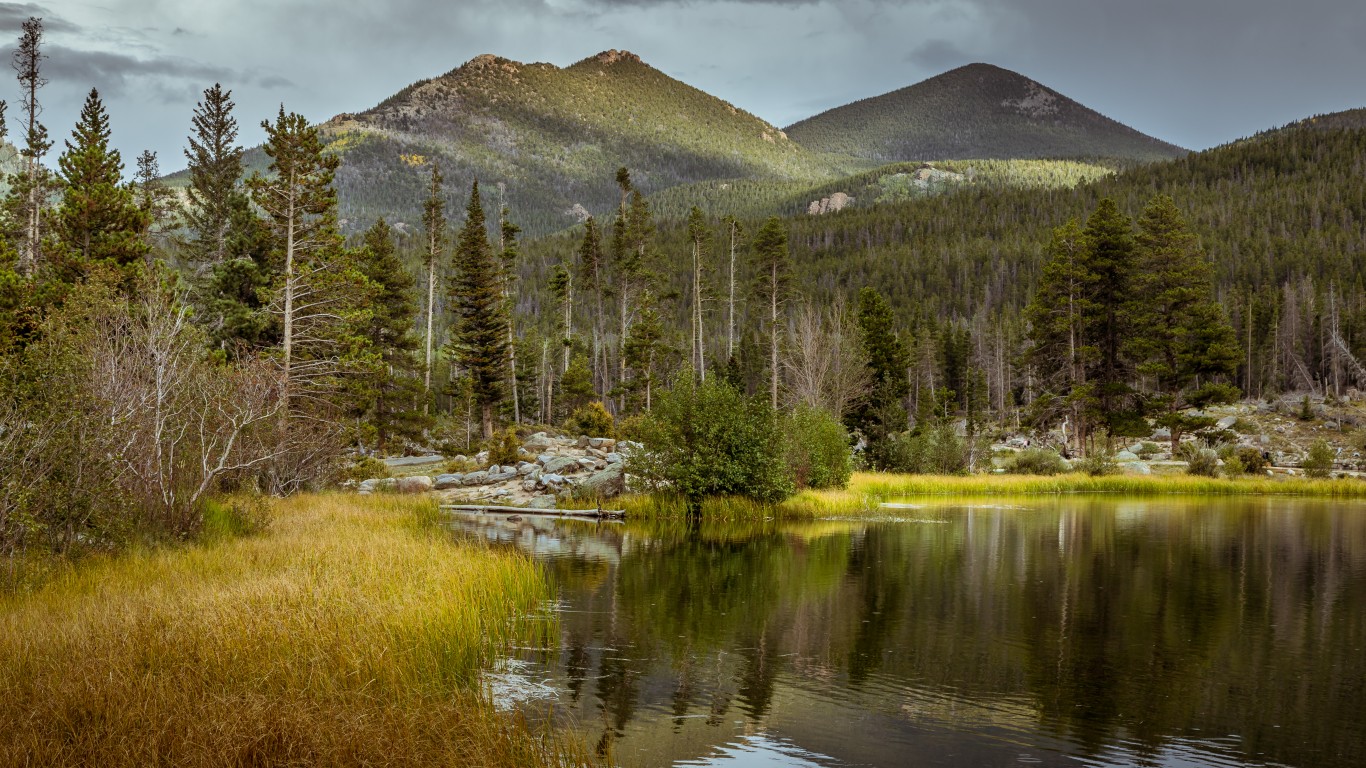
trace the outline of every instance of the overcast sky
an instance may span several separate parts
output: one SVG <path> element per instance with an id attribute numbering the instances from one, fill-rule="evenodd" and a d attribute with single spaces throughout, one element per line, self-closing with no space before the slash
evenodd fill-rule
<path id="1" fill-rule="evenodd" d="M 909 85 L 956 66 L 979 61 L 1013 69 L 1143 132 L 1194 149 L 1209 147 L 1316 113 L 1366 106 L 1366 10 L 1355 0 L 586 0 L 51 0 L 0 4 L 7 61 L 23 19 L 38 15 L 45 20 L 48 86 L 40 93 L 46 123 L 60 150 L 90 86 L 99 87 L 111 115 L 114 139 L 128 164 L 145 147 L 158 151 L 164 172 L 180 168 L 192 109 L 203 89 L 217 80 L 232 89 L 245 145 L 260 142 L 260 120 L 273 116 L 281 103 L 315 121 L 368 108 L 412 81 L 441 74 L 482 53 L 565 66 L 607 48 L 629 49 L 662 71 L 782 126 L 840 104 Z M 11 76 L 0 81 L 11 125 L 19 119 L 17 82 Z"/>

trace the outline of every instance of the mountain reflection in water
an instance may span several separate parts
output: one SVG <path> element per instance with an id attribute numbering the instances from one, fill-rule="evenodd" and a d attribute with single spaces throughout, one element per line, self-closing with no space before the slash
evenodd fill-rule
<path id="1" fill-rule="evenodd" d="M 529 711 L 552 709 L 598 751 L 623 766 L 1219 765 L 1357 766 L 1366 754 L 1366 504 L 1275 499 L 1094 500 L 1061 498 L 1000 504 L 918 503 L 898 521 L 614 524 L 536 518 L 456 517 L 454 530 L 525 549 L 541 560 L 559 589 L 557 648 L 520 650 L 518 659 L 550 698 L 521 704 Z"/>

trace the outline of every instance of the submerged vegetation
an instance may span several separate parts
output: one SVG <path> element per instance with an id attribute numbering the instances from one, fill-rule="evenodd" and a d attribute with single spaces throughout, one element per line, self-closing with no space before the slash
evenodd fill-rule
<path id="1" fill-rule="evenodd" d="M 500 766 L 564 765 L 576 762 L 568 748 L 509 721 L 480 696 L 475 674 L 513 640 L 538 642 L 526 634 L 546 625 L 521 620 L 550 595 L 543 576 L 526 556 L 457 543 L 430 524 L 437 511 L 434 502 L 308 495 L 271 504 L 267 529 L 259 534 L 176 548 L 145 549 L 85 562 L 32 591 L 0 597 L 0 748 L 0 763 L 8 765 L 131 765 L 386 764 Z"/>

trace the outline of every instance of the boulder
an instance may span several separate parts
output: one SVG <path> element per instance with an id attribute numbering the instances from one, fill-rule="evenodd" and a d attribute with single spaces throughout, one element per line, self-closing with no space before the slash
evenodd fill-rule
<path id="1" fill-rule="evenodd" d="M 575 491 L 575 495 L 581 497 L 594 497 L 607 498 L 620 494 L 624 489 L 624 472 L 621 465 L 617 464 L 584 479 Z"/>
<path id="2" fill-rule="evenodd" d="M 478 486 L 488 483 L 488 471 L 476 471 L 465 475 L 462 481 L 463 486 Z"/>
<path id="3" fill-rule="evenodd" d="M 537 456 L 537 463 L 543 466 L 557 457 L 553 454 L 549 453 L 544 453 Z"/>
<path id="4" fill-rule="evenodd" d="M 538 481 L 534 479 L 525 479 L 521 484 L 522 490 L 529 493 L 534 493 L 538 487 Z"/>
<path id="5" fill-rule="evenodd" d="M 589 443 L 590 447 L 597 449 L 610 450 L 615 446 L 615 440 L 608 438 L 590 438 Z"/>
<path id="6" fill-rule="evenodd" d="M 359 492 L 367 494 L 372 493 L 377 490 L 381 481 L 375 478 L 363 480 L 359 485 Z"/>
<path id="7" fill-rule="evenodd" d="M 1123 450 L 1116 453 L 1113 458 L 1117 462 L 1136 462 L 1140 460 L 1139 456 L 1132 452 L 1127 450 Z"/>
<path id="8" fill-rule="evenodd" d="M 580 467 L 577 459 L 566 457 L 560 457 L 552 459 L 544 464 L 544 472 L 551 474 L 562 474 L 571 473 L 577 471 Z"/>
<path id="9" fill-rule="evenodd" d="M 546 432 L 539 432 L 532 435 L 524 441 L 523 446 L 526 450 L 534 454 L 545 452 L 552 446 L 553 442 Z"/>
<path id="10" fill-rule="evenodd" d="M 490 471 L 487 476 L 486 482 L 490 484 L 501 483 L 518 478 L 517 472 L 508 468 L 501 468 L 504 470 L 496 473 Z"/>
<path id="11" fill-rule="evenodd" d="M 447 490 L 452 488 L 461 487 L 464 475 L 456 473 L 454 474 L 444 474 L 438 475 L 435 479 L 434 486 L 435 490 Z"/>
<path id="12" fill-rule="evenodd" d="M 578 460 L 578 464 L 584 469 L 590 471 L 596 469 L 598 464 L 598 460 L 594 458 L 582 458 Z"/>
<path id="13" fill-rule="evenodd" d="M 424 493 L 432 490 L 434 485 L 432 478 L 428 476 L 419 476 L 398 477 L 397 486 L 397 492 L 407 494 Z"/>
<path id="14" fill-rule="evenodd" d="M 1218 420 L 1215 425 L 1218 429 L 1225 430 L 1232 429 L 1237 420 L 1237 416 L 1227 416 Z"/>
<path id="15" fill-rule="evenodd" d="M 616 464 L 620 464 L 624 461 L 619 453 L 613 452 L 606 455 L 604 460 L 610 465 Z"/>
<path id="16" fill-rule="evenodd" d="M 480 466 L 485 466 L 488 464 L 490 456 L 488 451 L 481 451 L 474 457 L 473 461 Z"/>
<path id="17" fill-rule="evenodd" d="M 1120 468 L 1121 473 L 1133 475 L 1148 475 L 1152 474 L 1151 467 L 1147 463 L 1140 461 L 1124 462 Z"/>
<path id="18" fill-rule="evenodd" d="M 542 494 L 534 497 L 528 502 L 527 506 L 532 509 L 554 509 L 556 504 L 556 497 L 552 494 Z"/>
<path id="19" fill-rule="evenodd" d="M 539 484 L 544 487 L 554 488 L 565 484 L 566 478 L 562 475 L 551 473 L 544 473 L 539 479 Z"/>
<path id="20" fill-rule="evenodd" d="M 524 461 L 517 464 L 516 471 L 518 474 L 523 476 L 531 474 L 538 466 L 534 463 Z"/>
<path id="21" fill-rule="evenodd" d="M 1161 427 L 1154 430 L 1151 436 L 1152 439 L 1156 441 L 1171 441 L 1171 433 L 1169 428 Z"/>
<path id="22" fill-rule="evenodd" d="M 386 478 L 378 480 L 375 490 L 380 491 L 394 491 L 397 487 L 397 480 L 394 478 Z"/>

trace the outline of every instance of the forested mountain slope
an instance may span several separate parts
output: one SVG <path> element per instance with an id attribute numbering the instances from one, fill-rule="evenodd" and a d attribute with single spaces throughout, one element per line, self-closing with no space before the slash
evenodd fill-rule
<path id="1" fill-rule="evenodd" d="M 882 163 L 977 158 L 1105 158 L 1129 161 L 1157 161 L 1181 156 L 1185 150 L 1139 132 L 1102 115 L 1022 75 L 987 64 L 971 64 L 902 89 L 842 106 L 799 122 L 785 129 L 793 140 L 817 152 L 848 154 Z"/>
<path id="2" fill-rule="evenodd" d="M 736 177 L 780 180 L 828 178 L 858 166 L 856 160 L 822 157 L 798 145 L 769 123 L 658 71 L 628 52 L 607 51 L 564 68 L 542 63 L 525 64 L 489 55 L 481 56 L 442 76 L 410 85 L 370 110 L 337 116 L 321 126 L 332 150 L 344 159 L 337 177 L 343 216 L 362 226 L 381 214 L 415 222 L 431 160 L 440 160 L 452 199 L 465 195 L 473 178 L 510 207 L 513 218 L 529 232 L 549 232 L 574 224 L 588 212 L 612 208 L 619 194 L 612 175 L 617 167 L 628 166 L 638 187 L 647 193 L 698 180 Z"/>

